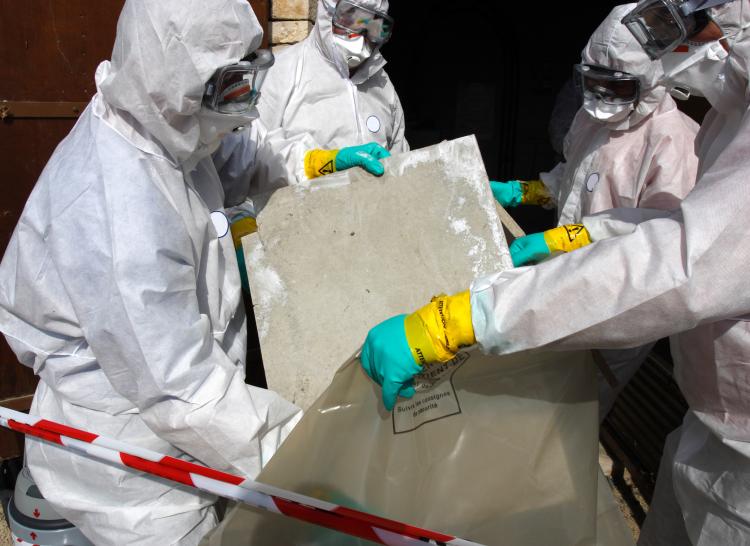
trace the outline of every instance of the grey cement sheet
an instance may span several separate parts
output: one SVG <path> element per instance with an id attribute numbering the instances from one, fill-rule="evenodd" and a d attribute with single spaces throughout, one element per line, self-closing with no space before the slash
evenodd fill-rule
<path id="1" fill-rule="evenodd" d="M 242 239 L 268 386 L 306 410 L 328 386 L 338 368 L 359 349 L 370 327 L 395 314 L 408 313 L 425 304 L 435 294 L 466 290 L 474 277 L 513 267 L 475 137 L 469 136 L 385 159 L 386 174 L 378 179 L 357 168 L 317 179 L 309 186 L 288 187 L 274 193 L 258 217 L 258 232 Z"/>

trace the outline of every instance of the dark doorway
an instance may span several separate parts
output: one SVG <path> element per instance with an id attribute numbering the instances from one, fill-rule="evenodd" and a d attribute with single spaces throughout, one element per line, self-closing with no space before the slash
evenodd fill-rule
<path id="1" fill-rule="evenodd" d="M 476 134 L 490 179 L 500 180 L 537 178 L 539 171 L 552 169 L 557 159 L 549 141 L 547 127 L 556 95 L 572 73 L 572 65 L 580 61 L 580 53 L 592 33 L 617 2 L 604 2 L 587 4 L 563 3 L 462 1 L 457 3 L 439 0 L 431 2 L 391 1 L 389 10 L 395 20 L 394 35 L 383 51 L 388 61 L 387 70 L 400 96 L 406 113 L 407 137 L 412 147 L 417 148 L 469 134 Z M 542 230 L 555 222 L 554 213 L 529 207 L 513 213 L 527 232 Z"/>

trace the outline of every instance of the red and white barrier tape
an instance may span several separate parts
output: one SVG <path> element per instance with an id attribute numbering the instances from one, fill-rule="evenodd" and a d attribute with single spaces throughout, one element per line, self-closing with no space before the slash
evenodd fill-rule
<path id="1" fill-rule="evenodd" d="M 0 426 L 14 430 L 120 466 L 130 468 L 171 480 L 220 496 L 235 500 L 275 513 L 284 515 L 388 546 L 426 545 L 482 546 L 477 543 L 380 517 L 292 492 L 148 450 L 136 447 L 117 440 L 100 436 L 51 421 L 31 416 L 0 406 Z"/>

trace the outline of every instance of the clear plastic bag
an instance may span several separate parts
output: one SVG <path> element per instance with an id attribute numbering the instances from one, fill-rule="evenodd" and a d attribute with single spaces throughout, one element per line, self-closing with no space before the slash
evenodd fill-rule
<path id="1" fill-rule="evenodd" d="M 474 351 L 460 354 L 448 364 L 431 366 L 416 380 L 417 393 L 412 400 L 401 399 L 392 413 L 386 412 L 380 400 L 380 389 L 365 375 L 356 359 L 348 361 L 259 476 L 260 481 L 335 503 L 486 544 L 555 546 L 596 544 L 597 466 L 597 410 L 595 376 L 589 353 L 532 352 L 504 357 L 488 356 Z M 206 542 L 212 545 L 278 545 L 282 544 L 351 545 L 370 543 L 289 518 L 241 506 L 235 508 Z"/>

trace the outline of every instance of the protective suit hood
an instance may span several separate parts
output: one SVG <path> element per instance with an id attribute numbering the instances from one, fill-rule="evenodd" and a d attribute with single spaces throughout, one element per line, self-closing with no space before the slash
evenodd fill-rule
<path id="1" fill-rule="evenodd" d="M 143 151 L 165 155 L 178 165 L 186 161 L 199 147 L 200 128 L 196 114 L 200 108 L 205 84 L 217 68 L 235 62 L 259 47 L 263 32 L 249 4 L 242 0 L 127 0 L 118 21 L 116 38 L 111 61 L 103 61 L 97 69 L 96 80 L 99 98 L 108 114 L 101 117 Z"/>
<path id="2" fill-rule="evenodd" d="M 338 0 L 318 0 L 318 7 L 315 26 L 312 31 L 313 42 L 326 60 L 333 64 L 344 78 L 349 79 L 349 69 L 342 55 L 336 46 L 333 39 L 332 19 Z M 386 61 L 377 47 L 370 57 L 358 67 L 351 77 L 352 83 L 361 84 L 375 74 L 385 66 Z M 388 0 L 357 0 L 363 6 L 387 12 L 389 5 Z"/>
<path id="3" fill-rule="evenodd" d="M 746 88 L 750 70 L 750 4 L 745 0 L 736 0 L 710 9 L 711 18 L 718 24 L 727 39 L 729 50 L 729 57 L 726 65 L 728 70 L 743 80 Z"/>
<path id="4" fill-rule="evenodd" d="M 720 27 L 723 34 L 728 37 L 730 49 L 735 45 L 736 41 L 742 41 L 742 30 L 747 28 L 750 23 L 750 6 L 745 0 L 734 0 L 709 9 L 708 11 L 711 18 Z"/>
<path id="5" fill-rule="evenodd" d="M 637 125 L 657 108 L 666 93 L 666 89 L 658 84 L 663 74 L 661 63 L 650 59 L 625 25 L 619 21 L 635 7 L 635 2 L 616 6 L 594 32 L 582 52 L 582 62 L 606 67 L 626 72 L 639 77 L 641 85 L 639 101 L 634 110 L 624 121 L 614 123 L 612 129 L 625 130 Z"/>

